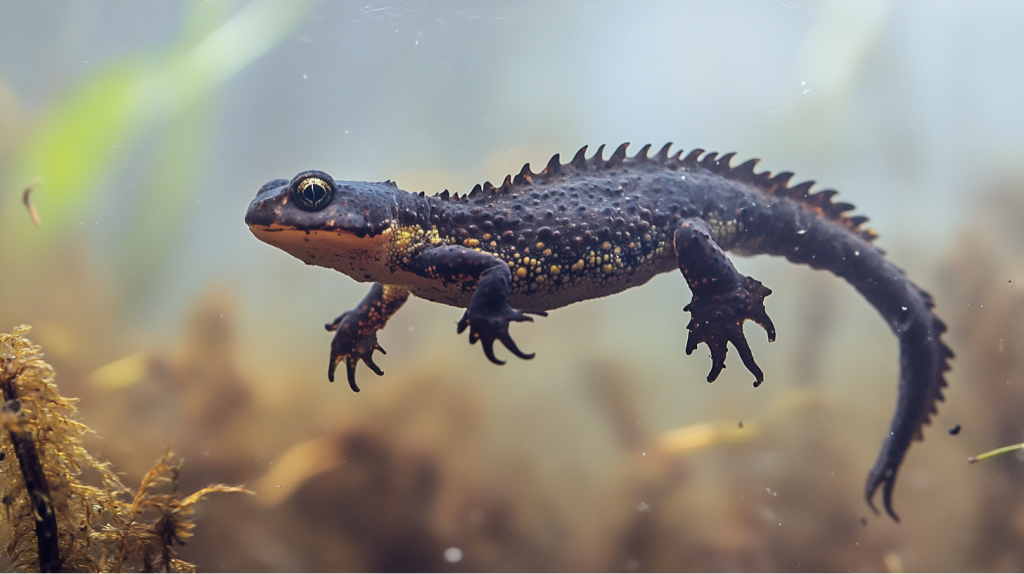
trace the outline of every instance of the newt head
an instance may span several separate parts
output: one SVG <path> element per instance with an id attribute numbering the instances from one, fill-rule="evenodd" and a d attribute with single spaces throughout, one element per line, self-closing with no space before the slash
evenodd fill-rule
<path id="1" fill-rule="evenodd" d="M 381 183 L 338 181 L 322 171 L 309 170 L 300 173 L 291 180 L 275 179 L 261 187 L 247 209 L 245 220 L 251 231 L 258 239 L 281 249 L 307 263 L 337 269 L 359 280 L 364 280 L 365 266 L 359 262 L 376 258 L 387 242 L 397 210 L 396 197 L 397 188 L 390 182 Z"/>

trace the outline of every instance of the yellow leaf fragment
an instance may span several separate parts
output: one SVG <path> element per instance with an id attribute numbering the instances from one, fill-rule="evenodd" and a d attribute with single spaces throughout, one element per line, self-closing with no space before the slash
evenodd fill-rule
<path id="1" fill-rule="evenodd" d="M 255 487 L 258 493 L 258 501 L 263 505 L 272 506 L 285 500 L 302 484 L 311 477 L 334 468 L 340 463 L 337 444 L 334 439 L 325 437 L 304 442 L 291 448 L 274 464 L 273 468 L 256 482 Z"/>
<path id="2" fill-rule="evenodd" d="M 114 390 L 130 386 L 143 380 L 149 371 L 150 362 L 147 352 L 138 352 L 103 366 L 93 371 L 87 378 L 87 382 L 94 387 L 104 390 Z"/>

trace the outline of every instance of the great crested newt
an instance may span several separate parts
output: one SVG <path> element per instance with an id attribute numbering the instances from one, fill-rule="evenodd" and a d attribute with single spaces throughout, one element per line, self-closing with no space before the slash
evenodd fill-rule
<path id="1" fill-rule="evenodd" d="M 834 189 L 811 193 L 812 181 L 790 185 L 791 173 L 755 172 L 756 158 L 731 167 L 732 154 L 706 153 L 700 149 L 669 155 L 670 143 L 651 157 L 649 144 L 629 158 L 623 143 L 605 160 L 602 147 L 588 160 L 583 147 L 564 165 L 556 154 L 538 174 L 527 166 L 497 187 L 488 182 L 463 195 L 408 193 L 392 182 L 340 181 L 321 171 L 303 171 L 290 180 L 276 179 L 261 187 L 244 217 L 254 236 L 310 264 L 331 268 L 373 286 L 360 304 L 325 327 L 334 332 L 328 374 L 331 381 L 338 363 L 345 362 L 349 384 L 356 392 L 355 367 L 360 360 L 379 376 L 384 373 L 373 361 L 374 350 L 383 352 L 376 334 L 411 295 L 466 309 L 456 328 L 459 334 L 469 329 L 469 343 L 480 342 L 487 359 L 501 365 L 493 350 L 496 340 L 522 360 L 535 357 L 520 350 L 509 334 L 509 325 L 579 301 L 606 296 L 643 284 L 659 273 L 681 270 L 692 294 L 685 352 L 689 355 L 703 342 L 710 349 L 712 364 L 707 380 L 714 381 L 725 366 L 727 343 L 732 343 L 758 386 L 764 379 L 741 329 L 748 318 L 762 326 L 771 342 L 776 334 L 763 302 L 772 291 L 759 281 L 739 273 L 724 252 L 775 255 L 836 274 L 856 288 L 880 313 L 901 342 L 900 377 L 896 410 L 866 484 L 865 498 L 874 511 L 874 494 L 882 487 L 884 508 L 893 519 L 892 494 L 898 470 L 909 447 L 936 412 L 953 352 L 939 339 L 946 325 L 932 313 L 933 299 L 872 245 L 876 233 L 865 227 L 866 217 L 849 215 L 853 205 L 833 202 Z"/>

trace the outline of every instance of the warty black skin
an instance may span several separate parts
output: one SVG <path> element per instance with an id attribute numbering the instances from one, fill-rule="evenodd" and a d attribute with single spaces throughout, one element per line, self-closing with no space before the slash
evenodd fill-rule
<path id="1" fill-rule="evenodd" d="M 470 343 L 480 340 L 488 359 L 502 365 L 492 351 L 496 340 L 522 359 L 534 357 L 519 350 L 508 333 L 509 322 L 533 321 L 526 313 L 539 315 L 574 302 L 605 296 L 645 283 L 658 273 L 681 270 L 693 295 L 686 353 L 705 342 L 713 355 L 709 383 L 725 368 L 726 342 L 731 342 L 758 384 L 764 379 L 743 336 L 742 323 L 749 318 L 762 326 L 773 341 L 775 330 L 764 308 L 764 298 L 772 292 L 755 279 L 740 275 L 723 251 L 747 255 L 768 254 L 829 271 L 847 280 L 876 308 L 900 340 L 901 362 L 898 402 L 890 428 L 866 483 L 865 498 L 874 511 L 873 494 L 882 487 L 884 508 L 893 519 L 892 494 L 897 471 L 913 439 L 919 439 L 942 397 L 951 350 L 939 340 L 946 327 L 932 312 L 932 299 L 871 244 L 875 233 L 862 227 L 867 218 L 846 216 L 852 205 L 832 202 L 833 190 L 809 194 L 813 181 L 789 187 L 790 173 L 754 173 L 755 159 L 731 168 L 732 153 L 723 156 L 698 150 L 668 156 L 669 145 L 650 158 L 647 145 L 634 157 L 627 157 L 624 143 L 605 161 L 601 148 L 588 160 L 583 147 L 569 164 L 561 164 L 556 154 L 541 173 L 532 173 L 528 166 L 496 188 L 487 182 L 462 198 L 445 192 L 430 197 L 401 191 L 394 183 L 340 182 L 321 172 L 303 172 L 290 181 L 274 180 L 261 189 L 247 210 L 246 221 L 255 235 L 311 264 L 334 268 L 360 281 L 377 282 L 359 306 L 326 326 L 335 333 L 329 372 L 332 381 L 335 367 L 344 360 L 350 385 L 357 391 L 354 370 L 360 359 L 381 376 L 371 355 L 381 349 L 375 335 L 410 295 L 467 309 L 457 330 L 470 329 Z"/>

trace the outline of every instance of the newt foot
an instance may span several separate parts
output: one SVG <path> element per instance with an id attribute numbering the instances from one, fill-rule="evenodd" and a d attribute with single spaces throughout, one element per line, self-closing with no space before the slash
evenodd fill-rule
<path id="1" fill-rule="evenodd" d="M 700 343 L 706 343 L 710 349 L 713 363 L 707 379 L 709 383 L 715 381 L 724 367 L 727 350 L 726 342 L 731 342 L 738 351 L 745 366 L 756 377 L 753 387 L 757 387 L 764 381 L 763 373 L 756 363 L 743 333 L 743 322 L 749 318 L 766 330 L 769 341 L 774 341 L 776 334 L 774 326 L 764 307 L 764 298 L 773 292 L 755 279 L 746 276 L 738 285 L 722 293 L 701 297 L 694 296 L 693 300 L 683 310 L 691 312 L 691 319 L 687 327 L 689 331 L 685 354 L 690 355 Z"/>
<path id="2" fill-rule="evenodd" d="M 335 370 L 339 363 L 344 360 L 346 365 L 347 377 L 351 389 L 356 392 L 360 391 L 355 380 L 355 369 L 360 359 L 377 375 L 381 377 L 384 373 L 373 361 L 373 351 L 379 351 L 386 355 L 386 351 L 378 343 L 376 330 L 366 333 L 361 333 L 357 313 L 353 311 L 348 311 L 337 318 L 330 324 L 325 325 L 326 330 L 336 332 L 331 344 L 331 356 L 328 371 L 328 379 L 333 383 Z"/>
<path id="3" fill-rule="evenodd" d="M 535 353 L 522 353 L 510 336 L 508 328 L 511 321 L 522 322 L 533 322 L 533 318 L 525 312 L 513 308 L 506 304 L 502 309 L 495 311 L 491 310 L 485 311 L 474 310 L 472 305 L 466 311 L 458 323 L 457 331 L 460 335 L 469 327 L 469 344 L 474 344 L 479 340 L 488 359 L 498 365 L 504 365 L 505 361 L 498 360 L 494 355 L 493 346 L 495 340 L 501 341 L 507 349 L 519 358 L 527 360 L 534 358 Z M 547 316 L 546 311 L 528 312 L 533 315 Z"/>

